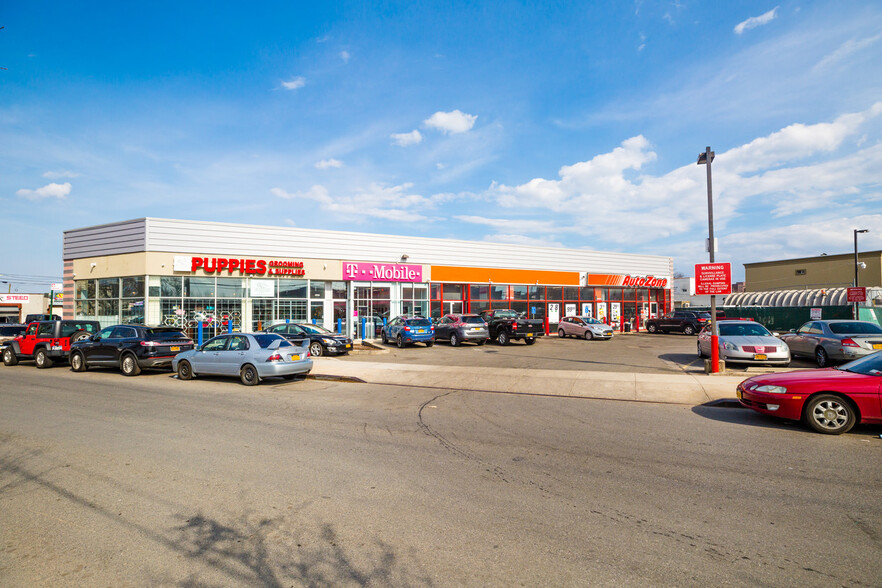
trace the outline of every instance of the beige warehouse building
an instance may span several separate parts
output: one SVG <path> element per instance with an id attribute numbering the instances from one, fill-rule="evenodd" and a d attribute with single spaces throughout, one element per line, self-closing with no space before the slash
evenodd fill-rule
<path id="1" fill-rule="evenodd" d="M 838 288 L 853 286 L 855 261 L 854 253 L 835 255 L 824 255 L 786 260 L 751 263 L 745 264 L 745 292 L 760 292 L 776 290 Z M 859 286 L 882 288 L 882 250 L 859 252 L 858 262 L 866 266 L 859 270 Z"/>

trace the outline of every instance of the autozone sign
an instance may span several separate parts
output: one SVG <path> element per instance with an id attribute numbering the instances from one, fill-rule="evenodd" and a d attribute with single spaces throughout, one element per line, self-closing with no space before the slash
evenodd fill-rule
<path id="1" fill-rule="evenodd" d="M 278 275 L 293 276 L 305 276 L 304 262 L 300 261 L 254 259 L 248 258 L 202 257 L 196 257 L 176 256 L 174 260 L 174 270 L 194 272 L 201 271 L 207 274 L 213 274 L 222 275 L 225 271 L 227 275 L 247 275 L 274 276 Z"/>
<path id="2" fill-rule="evenodd" d="M 668 278 L 649 275 L 638 276 L 614 274 L 595 274 L 589 273 L 585 275 L 585 283 L 582 285 L 591 286 L 620 286 L 631 287 L 654 288 L 666 288 L 668 285 Z"/>

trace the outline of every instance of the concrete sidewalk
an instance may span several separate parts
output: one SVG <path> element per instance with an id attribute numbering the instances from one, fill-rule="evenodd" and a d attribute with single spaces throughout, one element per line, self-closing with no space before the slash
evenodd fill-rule
<path id="1" fill-rule="evenodd" d="M 682 374 L 655 374 L 585 371 L 542 370 L 511 368 L 485 368 L 458 366 L 444 366 L 357 362 L 333 358 L 319 357 L 314 359 L 312 375 L 356 378 L 367 383 L 419 387 L 431 387 L 503 393 L 543 395 L 696 405 L 719 399 L 734 398 L 737 384 L 745 378 L 740 376 L 717 376 Z"/>

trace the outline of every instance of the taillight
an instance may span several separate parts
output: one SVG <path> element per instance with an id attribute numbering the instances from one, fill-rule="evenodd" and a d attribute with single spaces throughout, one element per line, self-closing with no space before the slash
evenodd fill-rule
<path id="1" fill-rule="evenodd" d="M 277 353 L 274 354 L 267 358 L 266 362 L 281 361 L 283 361 L 283 358 L 281 354 Z"/>
<path id="2" fill-rule="evenodd" d="M 854 340 L 850 338 L 846 338 L 841 341 L 841 345 L 843 346 L 854 347 L 861 347 Z"/>
<path id="3" fill-rule="evenodd" d="M 407 332 L 410 332 L 411 330 L 412 329 L 408 326 L 405 326 L 404 330 Z"/>
<path id="4" fill-rule="evenodd" d="M 142 346 L 149 347 L 154 347 L 158 345 L 158 343 L 154 341 L 140 341 L 140 345 Z"/>

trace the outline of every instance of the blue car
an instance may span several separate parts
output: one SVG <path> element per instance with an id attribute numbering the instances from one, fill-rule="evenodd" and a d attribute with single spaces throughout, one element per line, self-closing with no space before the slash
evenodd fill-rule
<path id="1" fill-rule="evenodd" d="M 425 343 L 428 348 L 434 346 L 434 327 L 430 319 L 421 317 L 399 316 L 388 323 L 381 331 L 381 339 L 384 344 L 388 344 L 394 341 L 399 348 L 403 348 L 408 344 L 420 342 Z"/>

